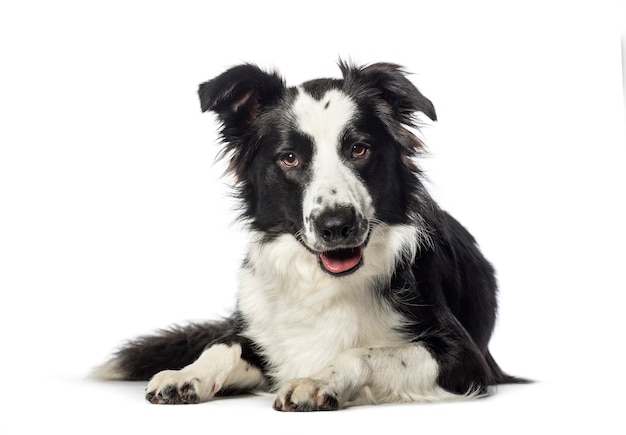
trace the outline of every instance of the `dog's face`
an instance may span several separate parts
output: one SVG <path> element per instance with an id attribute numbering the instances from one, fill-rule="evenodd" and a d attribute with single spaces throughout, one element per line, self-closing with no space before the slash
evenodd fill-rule
<path id="1" fill-rule="evenodd" d="M 244 214 L 254 229 L 261 231 L 270 238 L 285 233 L 293 234 L 313 255 L 318 256 L 321 268 L 332 275 L 344 275 L 356 271 L 362 262 L 362 253 L 372 230 L 380 223 L 390 224 L 406 222 L 416 199 L 410 193 L 418 181 L 411 158 L 422 144 L 404 127 L 413 125 L 412 115 L 418 111 L 425 112 L 432 120 L 436 118 L 433 106 L 407 79 L 397 65 L 377 64 L 364 68 L 355 68 L 341 64 L 344 80 L 323 79 L 307 82 L 297 87 L 287 88 L 277 74 L 267 74 L 251 64 L 235 67 L 200 87 L 200 96 L 203 109 L 217 112 L 223 124 L 222 135 L 245 206 Z"/>

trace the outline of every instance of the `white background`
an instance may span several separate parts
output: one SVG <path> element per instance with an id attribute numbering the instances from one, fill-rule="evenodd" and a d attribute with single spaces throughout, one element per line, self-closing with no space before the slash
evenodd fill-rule
<path id="1" fill-rule="evenodd" d="M 518 2 L 317 1 L 308 3 L 268 1 L 176 2 L 3 2 L 0 7 L 0 363 L 2 374 L 0 432 L 105 433 L 153 432 L 240 433 L 257 428 L 274 433 L 339 433 L 338 426 L 365 433 L 395 431 L 459 433 L 567 433 L 574 429 L 596 433 L 624 433 L 625 254 L 624 197 L 626 155 L 623 88 L 624 4 L 616 1 Z M 389 61 L 405 65 L 419 88 L 434 102 L 440 120 L 421 131 L 431 153 L 422 161 L 436 199 L 472 231 L 499 272 L 501 311 L 491 350 L 505 371 L 539 381 L 529 386 L 502 387 L 494 397 L 469 403 L 364 407 L 334 413 L 287 415 L 271 411 L 272 397 L 252 397 L 184 407 L 151 406 L 143 400 L 143 383 L 97 383 L 84 377 L 125 339 L 171 324 L 226 315 L 234 304 L 234 274 L 243 256 L 243 238 L 233 218 L 221 164 L 214 164 L 217 138 L 213 116 L 200 113 L 196 86 L 242 60 L 280 69 L 290 85 L 321 76 L 337 77 L 339 56 L 361 63 Z"/>

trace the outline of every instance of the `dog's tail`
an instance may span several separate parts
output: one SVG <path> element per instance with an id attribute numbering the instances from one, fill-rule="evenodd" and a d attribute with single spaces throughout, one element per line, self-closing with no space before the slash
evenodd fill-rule
<path id="1" fill-rule="evenodd" d="M 523 378 L 512 376 L 505 373 L 499 366 L 488 350 L 485 356 L 486 361 L 490 368 L 492 372 L 495 385 L 496 384 L 521 384 L 533 382 L 531 380 Z"/>
<path id="2" fill-rule="evenodd" d="M 132 381 L 147 380 L 160 371 L 168 369 L 177 370 L 182 368 L 196 360 L 208 344 L 221 337 L 233 333 L 234 329 L 234 323 L 232 319 L 226 319 L 222 321 L 207 323 L 194 323 L 183 326 L 174 326 L 168 329 L 161 330 L 153 335 L 143 336 L 129 341 L 116 351 L 108 361 L 93 370 L 91 374 L 92 378 L 103 380 L 127 380 Z"/>

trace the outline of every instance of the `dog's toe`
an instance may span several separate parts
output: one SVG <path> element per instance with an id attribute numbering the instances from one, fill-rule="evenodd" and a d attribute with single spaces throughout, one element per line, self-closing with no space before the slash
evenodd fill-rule
<path id="1" fill-rule="evenodd" d="M 146 398 L 150 403 L 157 404 L 189 404 L 198 402 L 198 395 L 194 383 L 195 379 L 189 380 L 182 376 L 180 371 L 166 371 L 158 373 L 151 381 L 146 389 Z"/>
<path id="2" fill-rule="evenodd" d="M 304 412 L 334 410 L 339 409 L 340 404 L 336 393 L 328 390 L 327 385 L 323 382 L 311 379 L 296 379 L 280 390 L 273 405 L 274 409 L 281 411 L 287 411 Z"/>

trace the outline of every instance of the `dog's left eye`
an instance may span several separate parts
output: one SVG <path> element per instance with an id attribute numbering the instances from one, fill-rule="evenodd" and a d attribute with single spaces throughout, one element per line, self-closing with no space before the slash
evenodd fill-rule
<path id="1" fill-rule="evenodd" d="M 352 157 L 356 159 L 361 159 L 367 157 L 369 153 L 369 147 L 367 144 L 361 143 L 357 143 L 353 145 L 352 144 L 351 155 Z"/>
<path id="2" fill-rule="evenodd" d="M 284 166 L 288 168 L 292 168 L 297 167 L 300 163 L 300 162 L 297 156 L 293 153 L 285 153 L 280 157 L 280 161 Z"/>

